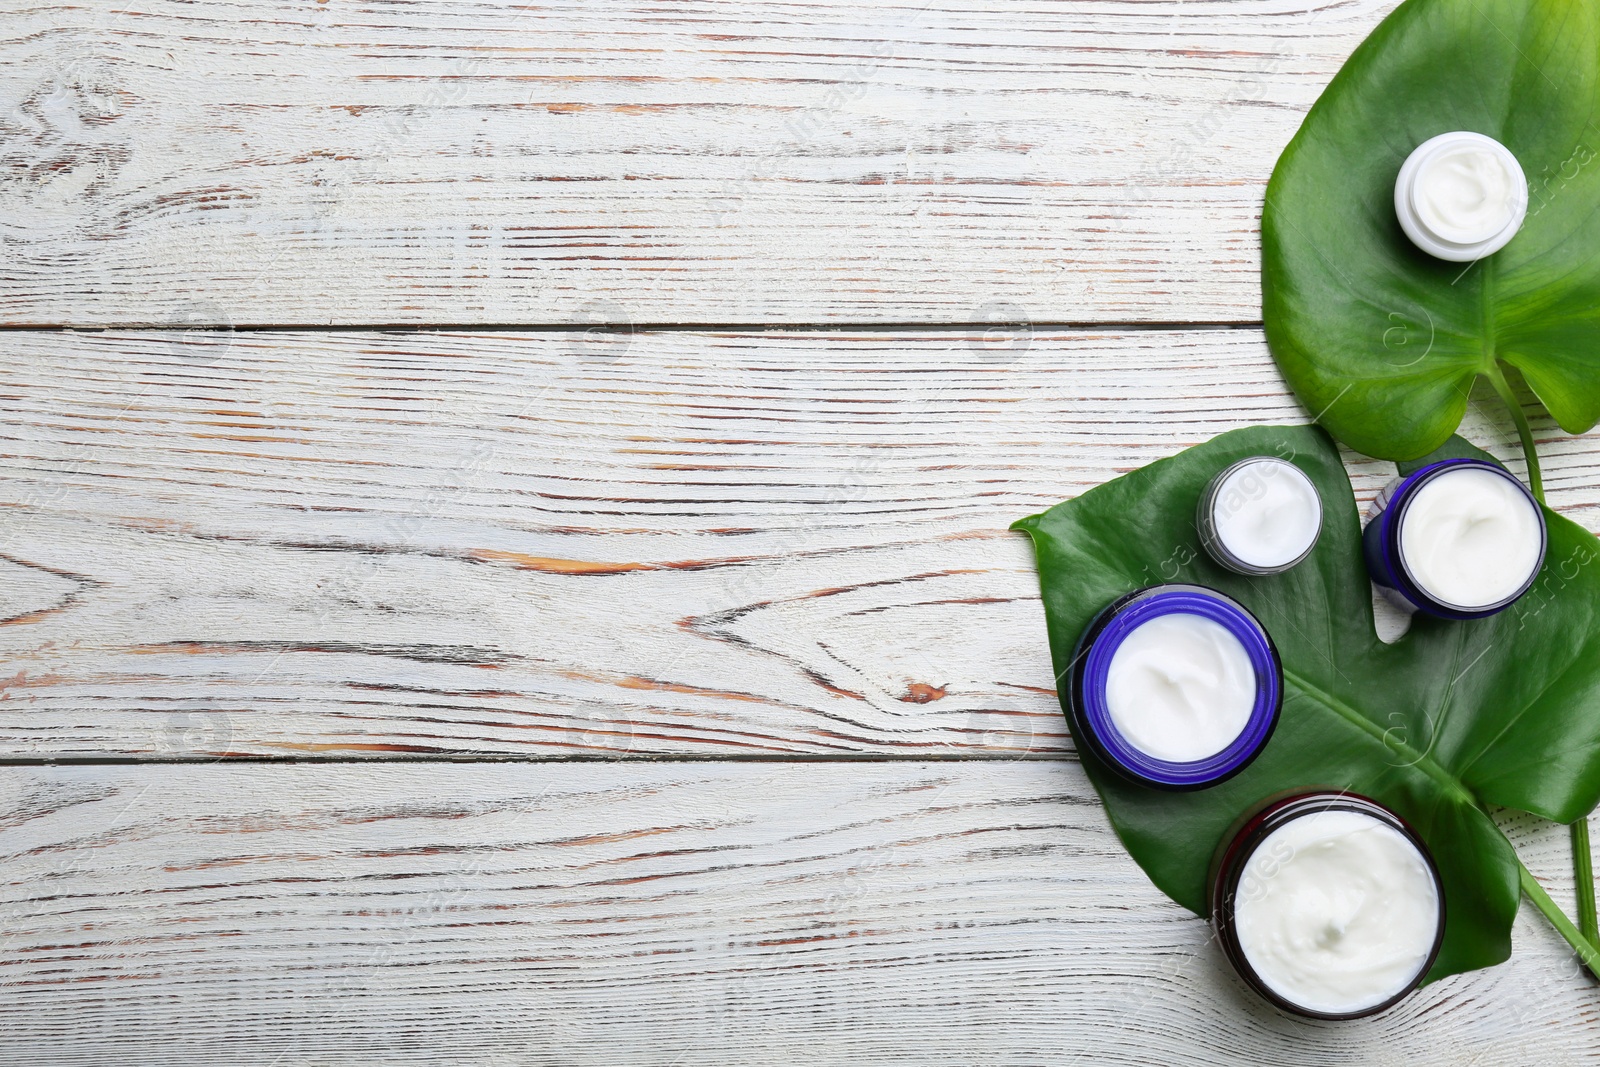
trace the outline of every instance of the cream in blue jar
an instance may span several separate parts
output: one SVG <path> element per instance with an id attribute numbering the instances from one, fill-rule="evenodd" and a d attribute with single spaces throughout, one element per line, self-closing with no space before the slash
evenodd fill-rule
<path id="1" fill-rule="evenodd" d="M 1428 464 L 1391 484 L 1376 498 L 1363 538 L 1364 553 L 1371 578 L 1400 606 L 1445 618 L 1470 619 L 1486 617 L 1508 608 L 1532 586 L 1542 566 L 1547 546 L 1547 531 L 1543 511 L 1515 475 L 1492 463 L 1473 459 L 1450 459 Z"/>
<path id="2" fill-rule="evenodd" d="M 1167 584 L 1142 589 L 1119 598 L 1093 620 L 1079 641 L 1070 673 L 1067 710 L 1076 742 L 1120 775 L 1153 788 L 1177 790 L 1201 789 L 1235 775 L 1257 756 L 1275 728 L 1282 702 L 1283 682 L 1278 653 L 1265 629 L 1248 610 L 1216 590 L 1197 585 Z"/>

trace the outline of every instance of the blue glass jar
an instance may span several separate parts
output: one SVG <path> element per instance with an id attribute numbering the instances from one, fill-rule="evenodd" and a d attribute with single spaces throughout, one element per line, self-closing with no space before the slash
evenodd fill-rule
<path id="1" fill-rule="evenodd" d="M 1372 515 L 1363 533 L 1363 550 L 1370 577 L 1397 606 L 1444 618 L 1462 620 L 1482 618 L 1504 610 L 1522 596 L 1535 582 L 1547 548 L 1547 532 L 1543 512 L 1529 492 L 1514 475 L 1494 463 L 1462 458 L 1437 461 L 1389 484 L 1372 504 Z M 1435 581 L 1430 588 L 1430 560 L 1408 557 L 1408 524 L 1420 521 L 1412 515 L 1418 501 L 1464 473 L 1501 494 L 1500 506 L 1511 500 L 1525 529 L 1522 542 L 1513 546 L 1519 562 L 1508 580 L 1487 596 L 1470 603 L 1466 597 L 1455 599 Z M 1506 553 L 1495 553 L 1480 562 L 1488 570 L 1500 565 Z M 1418 547 L 1414 543 L 1409 551 L 1417 555 Z"/>
<path id="2" fill-rule="evenodd" d="M 1269 635 L 1250 612 L 1218 591 L 1198 585 L 1162 584 L 1130 593 L 1108 606 L 1087 627 L 1076 648 L 1068 681 L 1068 715 L 1075 741 L 1113 770 L 1132 781 L 1163 790 L 1191 790 L 1210 786 L 1237 774 L 1259 754 L 1276 726 L 1282 705 L 1283 685 L 1281 662 Z M 1244 688 L 1235 683 L 1229 695 L 1239 727 L 1231 739 L 1193 758 L 1173 758 L 1157 750 L 1161 745 L 1137 741 L 1138 731 L 1127 728 L 1126 710 L 1112 707 L 1111 681 L 1119 651 L 1134 648 L 1159 671 L 1160 643 L 1151 646 L 1149 624 L 1171 627 L 1174 622 L 1194 630 L 1238 665 L 1234 682 L 1242 675 Z M 1205 704 L 1205 689 L 1216 671 L 1205 663 L 1175 664 L 1179 684 Z M 1117 711 L 1122 710 L 1124 726 L 1119 726 Z"/>

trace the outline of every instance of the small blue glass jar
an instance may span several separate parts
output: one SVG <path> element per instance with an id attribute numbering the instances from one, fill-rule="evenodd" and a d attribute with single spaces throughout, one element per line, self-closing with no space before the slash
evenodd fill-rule
<path id="1" fill-rule="evenodd" d="M 1464 620 L 1483 618 L 1500 612 L 1520 598 L 1536 581 L 1547 547 L 1547 532 L 1543 512 L 1525 486 L 1512 474 L 1496 464 L 1479 460 L 1462 458 L 1434 462 L 1390 483 L 1373 502 L 1370 520 L 1363 532 L 1363 552 L 1370 577 L 1398 607 L 1449 619 Z M 1484 472 L 1510 488 L 1536 518 L 1537 552 L 1525 578 L 1513 590 L 1486 603 L 1464 604 L 1451 602 L 1428 590 L 1418 573 L 1417 561 L 1406 561 L 1403 535 L 1409 513 L 1420 493 L 1441 478 L 1466 470 Z"/>
<path id="2" fill-rule="evenodd" d="M 1087 627 L 1075 651 L 1068 681 L 1068 717 L 1074 738 L 1080 747 L 1094 753 L 1105 765 L 1131 781 L 1163 790 L 1194 790 L 1214 785 L 1238 773 L 1259 754 L 1276 726 L 1282 705 L 1283 679 L 1278 653 L 1265 629 L 1248 610 L 1216 590 L 1197 585 L 1162 584 L 1125 595 L 1103 610 Z M 1144 624 L 1173 615 L 1194 616 L 1220 626 L 1241 646 L 1254 682 L 1254 695 L 1239 733 L 1221 749 L 1194 761 L 1176 761 L 1161 757 L 1135 744 L 1115 723 L 1107 693 L 1112 664 L 1119 648 Z"/>

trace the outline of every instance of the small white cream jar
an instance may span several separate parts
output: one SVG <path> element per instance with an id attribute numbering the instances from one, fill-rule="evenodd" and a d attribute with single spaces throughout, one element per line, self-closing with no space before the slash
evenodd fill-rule
<path id="1" fill-rule="evenodd" d="M 1274 456 L 1256 456 L 1240 460 L 1217 474 L 1202 494 L 1196 513 L 1196 524 L 1203 547 L 1216 562 L 1234 572 L 1247 575 L 1277 574 L 1293 567 L 1309 556 L 1320 535 L 1323 517 L 1320 495 L 1310 477 L 1294 464 Z"/>
<path id="2" fill-rule="evenodd" d="M 1414 244 L 1432 256 L 1454 262 L 1472 262 L 1500 250 L 1513 238 L 1525 219 L 1528 205 L 1528 184 L 1518 160 L 1503 144 L 1482 134 L 1460 131 L 1434 136 L 1414 150 L 1401 167 L 1394 190 L 1394 205 L 1401 227 Z"/>

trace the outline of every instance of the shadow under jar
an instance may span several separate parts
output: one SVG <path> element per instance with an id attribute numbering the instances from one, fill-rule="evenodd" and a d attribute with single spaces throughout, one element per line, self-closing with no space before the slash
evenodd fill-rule
<path id="1" fill-rule="evenodd" d="M 1345 792 L 1319 791 L 1277 799 L 1244 821 L 1219 852 L 1210 888 L 1211 917 L 1224 952 L 1244 982 L 1275 1006 L 1305 1017 L 1330 1020 L 1355 1019 L 1383 1012 L 1419 987 L 1440 952 L 1445 924 L 1444 893 L 1438 870 L 1421 838 L 1396 814 L 1372 799 Z"/>

